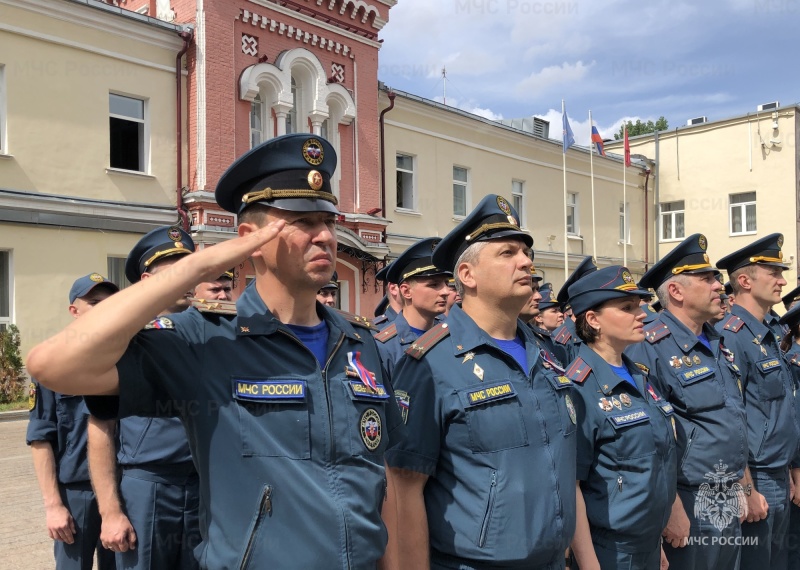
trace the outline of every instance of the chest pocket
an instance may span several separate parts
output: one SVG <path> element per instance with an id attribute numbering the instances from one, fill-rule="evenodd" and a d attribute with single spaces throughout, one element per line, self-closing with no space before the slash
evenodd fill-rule
<path id="1" fill-rule="evenodd" d="M 687 413 L 694 413 L 721 407 L 724 405 L 724 391 L 716 379 L 717 369 L 707 364 L 702 364 L 697 367 L 675 372 L 677 379 L 677 384 L 680 388 L 680 396 Z"/>
<path id="2" fill-rule="evenodd" d="M 232 379 L 233 400 L 240 426 L 242 453 L 244 457 L 253 456 L 282 457 L 294 459 L 310 459 L 310 421 L 309 417 L 310 397 L 305 379 L 288 376 L 277 378 L 260 379 L 236 377 Z"/>
<path id="3" fill-rule="evenodd" d="M 360 379 L 348 377 L 338 377 L 332 381 L 341 383 L 345 396 L 346 413 L 348 420 L 348 435 L 346 439 L 349 443 L 351 455 L 360 456 L 382 456 L 386 448 L 388 435 L 388 427 L 386 421 L 386 404 L 392 398 L 383 384 L 376 384 L 377 390 L 367 386 Z"/>
<path id="4" fill-rule="evenodd" d="M 516 389 L 511 381 L 475 385 L 458 391 L 458 397 L 464 409 L 468 428 L 471 450 L 476 453 L 488 453 L 528 445 L 527 434 L 522 414 L 522 408 Z"/>
<path id="5" fill-rule="evenodd" d="M 566 376 L 549 373 L 546 376 L 550 385 L 552 386 L 558 409 L 558 413 L 561 420 L 562 433 L 567 437 L 576 431 L 577 417 L 573 401 L 573 384 Z"/>
<path id="6" fill-rule="evenodd" d="M 779 399 L 784 397 L 786 392 L 783 380 L 781 361 L 781 357 L 768 357 L 755 362 L 755 367 L 759 376 L 757 381 L 759 400 L 764 401 Z"/>
<path id="7" fill-rule="evenodd" d="M 610 426 L 613 439 L 612 447 L 609 451 L 608 455 L 619 460 L 635 459 L 652 455 L 656 452 L 650 414 L 657 412 L 640 408 L 631 408 L 631 409 L 613 413 L 609 413 L 606 417 L 607 422 Z M 636 466 L 632 462 L 630 466 Z"/>

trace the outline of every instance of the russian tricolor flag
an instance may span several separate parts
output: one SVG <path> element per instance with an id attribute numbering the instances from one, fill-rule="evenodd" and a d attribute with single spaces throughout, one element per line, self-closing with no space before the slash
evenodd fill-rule
<path id="1" fill-rule="evenodd" d="M 595 145 L 598 154 L 602 156 L 606 156 L 604 149 L 603 140 L 596 127 L 592 124 L 591 133 L 591 140 Z"/>

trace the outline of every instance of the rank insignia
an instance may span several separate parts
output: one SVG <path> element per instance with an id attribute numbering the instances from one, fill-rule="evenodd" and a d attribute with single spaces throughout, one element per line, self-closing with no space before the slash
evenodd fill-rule
<path id="1" fill-rule="evenodd" d="M 471 351 L 468 351 L 464 356 L 462 363 L 465 363 L 469 361 L 474 359 L 475 355 L 475 353 Z"/>
<path id="2" fill-rule="evenodd" d="M 635 362 L 635 364 L 640 370 L 646 374 L 648 374 L 650 373 L 650 369 L 645 365 L 641 363 Z"/>
<path id="3" fill-rule="evenodd" d="M 395 397 L 404 423 L 407 423 L 407 418 L 409 410 L 410 404 L 410 397 L 408 393 L 402 390 L 395 390 Z"/>
<path id="4" fill-rule="evenodd" d="M 565 397 L 565 402 L 570 419 L 573 424 L 577 424 L 576 411 L 570 395 L 566 394 Z"/>
<path id="5" fill-rule="evenodd" d="M 613 406 L 611 402 L 606 398 L 601 398 L 598 403 L 599 406 L 603 411 L 608 412 L 612 410 L 613 410 Z"/>
<path id="6" fill-rule="evenodd" d="M 670 360 L 670 365 L 674 368 L 678 369 L 682 367 L 681 361 L 678 356 L 672 356 Z"/>
<path id="7" fill-rule="evenodd" d="M 701 364 L 701 360 L 699 356 L 697 355 L 693 355 L 692 357 L 692 361 L 694 365 L 699 365 Z"/>
<path id="8" fill-rule="evenodd" d="M 165 317 L 158 317 L 153 320 L 144 327 L 145 330 L 156 329 L 174 329 L 174 324 L 169 318 Z"/>
<path id="9" fill-rule="evenodd" d="M 380 445 L 382 432 L 381 419 L 377 411 L 372 408 L 368 408 L 362 415 L 360 421 L 360 432 L 362 440 L 369 451 L 375 451 Z"/>
<path id="10" fill-rule="evenodd" d="M 612 397 L 611 402 L 613 406 L 619 410 L 621 410 L 622 409 L 622 405 L 620 401 L 616 398 L 614 397 Z"/>
<path id="11" fill-rule="evenodd" d="M 38 387 L 34 382 L 29 383 L 28 400 L 29 411 L 31 411 L 35 408 L 37 399 Z"/>
<path id="12" fill-rule="evenodd" d="M 759 347 L 761 351 L 764 356 L 767 356 L 767 352 L 766 348 L 762 345 L 759 344 Z"/>
<path id="13" fill-rule="evenodd" d="M 625 393 L 624 393 L 620 395 L 619 399 L 622 405 L 629 407 L 632 405 L 632 401 L 629 395 Z"/>
<path id="14" fill-rule="evenodd" d="M 474 365 L 473 372 L 479 379 L 479 380 L 483 381 L 484 377 L 484 372 L 482 368 L 476 363 Z"/>
<path id="15" fill-rule="evenodd" d="M 682 359 L 683 364 L 687 366 L 688 367 L 692 365 L 692 359 L 688 356 L 684 356 Z"/>

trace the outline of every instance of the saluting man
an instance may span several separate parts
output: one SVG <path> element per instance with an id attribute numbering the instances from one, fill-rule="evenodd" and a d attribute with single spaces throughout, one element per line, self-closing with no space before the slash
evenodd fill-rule
<path id="1" fill-rule="evenodd" d="M 787 563 L 787 546 L 785 538 L 789 516 L 789 480 L 788 467 L 796 452 L 799 436 L 793 399 L 794 389 L 791 375 L 779 346 L 782 334 L 770 314 L 773 305 L 781 301 L 781 291 L 786 282 L 782 274 L 788 268 L 782 256 L 783 235 L 774 232 L 719 260 L 718 267 L 727 271 L 736 298 L 730 316 L 716 324 L 726 347 L 733 352 L 736 362 L 742 373 L 742 390 L 746 413 L 749 457 L 744 489 L 747 496 L 748 509 L 746 522 L 742 526 L 744 541 L 741 558 L 743 570 L 784 569 Z"/>
<path id="2" fill-rule="evenodd" d="M 202 546 L 195 551 L 202 568 L 375 568 L 387 549 L 387 527 L 395 522 L 393 479 L 384 468 L 383 453 L 405 432 L 390 384 L 384 380 L 370 326 L 359 318 L 317 304 L 316 293 L 333 275 L 337 247 L 336 232 L 337 200 L 329 183 L 336 167 L 335 149 L 321 137 L 299 133 L 274 138 L 240 156 L 222 176 L 216 188 L 216 200 L 226 210 L 239 215 L 239 237 L 184 257 L 154 278 L 144 280 L 120 292 L 118 301 L 79 328 L 69 328 L 32 350 L 27 363 L 32 373 L 47 372 L 42 381 L 59 390 L 119 397 L 93 399 L 92 413 L 123 416 L 174 413 L 184 423 L 200 478 Z M 190 310 L 170 317 L 163 328 L 142 330 L 148 322 L 186 290 L 251 257 L 256 276 L 237 301 L 237 315 Z"/>
<path id="3" fill-rule="evenodd" d="M 454 305 L 445 323 L 435 326 L 410 346 L 394 370 L 397 391 L 406 394 L 408 438 L 387 452 L 387 460 L 398 486 L 398 533 L 401 568 L 564 568 L 564 554 L 573 534 L 575 522 L 575 410 L 570 396 L 573 386 L 556 364 L 545 359 L 529 328 L 517 316 L 531 296 L 531 236 L 520 229 L 517 213 L 505 198 L 491 194 L 435 247 L 432 264 L 454 273 L 463 306 Z"/>
<path id="4" fill-rule="evenodd" d="M 677 481 L 678 491 L 664 535 L 664 550 L 671 567 L 689 570 L 730 570 L 738 568 L 741 548 L 741 518 L 746 508 L 741 484 L 747 464 L 746 416 L 741 391 L 741 373 L 734 361 L 734 354 L 726 347 L 719 334 L 708 322 L 720 313 L 720 294 L 725 290 L 717 278 L 719 271 L 711 264 L 707 254 L 708 240 L 700 233 L 688 237 L 644 274 L 639 283 L 640 287 L 655 289 L 664 309 L 645 329 L 645 341 L 631 346 L 626 352 L 629 357 L 647 370 L 658 391 L 675 409 L 678 467 Z"/>

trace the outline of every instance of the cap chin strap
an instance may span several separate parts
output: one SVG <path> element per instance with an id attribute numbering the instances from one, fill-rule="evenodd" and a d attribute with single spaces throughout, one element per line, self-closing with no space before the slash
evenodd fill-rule
<path id="1" fill-rule="evenodd" d="M 687 271 L 692 271 L 707 268 L 711 268 L 711 265 L 707 263 L 702 263 L 704 264 L 686 265 L 680 267 L 676 267 L 672 269 L 672 274 L 677 275 Z"/>
<path id="2" fill-rule="evenodd" d="M 774 263 L 784 263 L 782 257 L 773 257 L 759 256 L 749 257 L 750 263 L 769 262 Z"/>
<path id="3" fill-rule="evenodd" d="M 465 241 L 469 242 L 489 231 L 500 229 L 509 229 L 517 231 L 521 231 L 518 226 L 505 222 L 500 222 L 496 223 L 484 224 L 478 228 L 467 236 L 465 237 Z"/>
<path id="4" fill-rule="evenodd" d="M 185 248 L 181 247 L 182 248 L 172 248 L 158 252 L 144 262 L 144 267 L 147 268 L 155 261 L 158 259 L 178 253 L 187 254 L 192 253 L 191 251 Z"/>
<path id="5" fill-rule="evenodd" d="M 305 189 L 285 189 L 275 190 L 267 188 L 259 191 L 246 193 L 242 197 L 242 203 L 249 204 L 253 202 L 265 200 L 286 199 L 298 198 L 307 199 L 321 199 L 332 203 L 338 206 L 338 199 L 331 193 Z"/>

